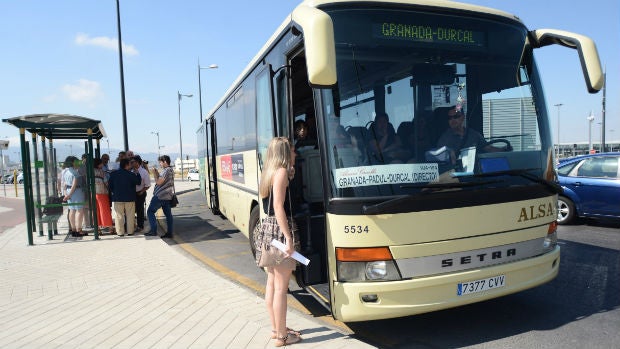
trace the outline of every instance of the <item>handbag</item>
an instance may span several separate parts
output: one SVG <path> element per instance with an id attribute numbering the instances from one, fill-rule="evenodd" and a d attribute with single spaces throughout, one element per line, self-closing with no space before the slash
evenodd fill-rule
<path id="1" fill-rule="evenodd" d="M 271 241 L 275 239 L 285 244 L 286 239 L 279 226 L 275 216 L 270 216 L 271 200 L 272 195 L 270 195 L 268 207 L 267 211 L 268 215 L 255 227 L 254 238 L 256 256 L 255 256 L 257 265 L 262 268 L 275 266 L 279 264 L 288 257 L 286 253 L 271 245 Z M 296 249 L 298 249 L 297 239 L 295 237 L 292 213 L 292 207 L 291 209 L 291 215 L 289 223 L 289 227 Z M 290 205 L 290 190 L 289 193 L 288 191 Z"/>
<path id="2" fill-rule="evenodd" d="M 170 201 L 170 207 L 173 208 L 177 207 L 179 203 L 176 193 L 174 185 L 174 180 L 173 182 L 173 195 Z"/>
<path id="3" fill-rule="evenodd" d="M 43 214 L 50 216 L 51 215 L 62 215 L 63 213 L 63 208 L 62 203 L 63 205 L 64 197 L 62 196 L 59 197 L 55 196 L 50 196 L 45 199 L 47 200 L 46 201 L 45 206 L 43 210 Z"/>

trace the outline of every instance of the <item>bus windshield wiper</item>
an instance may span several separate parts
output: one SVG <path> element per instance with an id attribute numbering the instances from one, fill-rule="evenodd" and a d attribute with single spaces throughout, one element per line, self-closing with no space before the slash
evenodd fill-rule
<path id="1" fill-rule="evenodd" d="M 411 188 L 434 189 L 438 190 L 471 187 L 502 182 L 500 181 L 495 180 L 491 181 L 463 182 L 440 183 L 400 185 L 401 188 Z M 362 210 L 364 214 L 380 214 L 391 208 L 399 205 L 409 200 L 419 198 L 419 195 L 410 194 L 392 199 L 373 205 L 363 205 Z"/>
<path id="2" fill-rule="evenodd" d="M 548 188 L 553 192 L 557 194 L 562 194 L 564 190 L 560 185 L 552 181 L 547 180 L 530 173 L 528 171 L 539 170 L 539 168 L 527 168 L 525 169 L 514 169 L 501 171 L 497 171 L 485 173 L 474 174 L 473 177 L 492 177 L 505 175 L 512 176 L 516 176 L 524 178 L 536 183 L 542 184 Z"/>

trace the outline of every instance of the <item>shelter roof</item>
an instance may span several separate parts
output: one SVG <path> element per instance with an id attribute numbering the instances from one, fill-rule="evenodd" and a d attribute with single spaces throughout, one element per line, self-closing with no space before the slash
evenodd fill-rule
<path id="1" fill-rule="evenodd" d="M 16 117 L 2 120 L 5 122 L 11 124 L 18 128 L 23 128 L 31 133 L 35 133 L 40 136 L 44 136 L 49 139 L 88 139 L 88 129 L 92 129 L 92 135 L 93 139 L 100 139 L 107 136 L 100 120 L 96 120 L 80 116 L 64 114 L 55 114 L 35 114 Z"/>

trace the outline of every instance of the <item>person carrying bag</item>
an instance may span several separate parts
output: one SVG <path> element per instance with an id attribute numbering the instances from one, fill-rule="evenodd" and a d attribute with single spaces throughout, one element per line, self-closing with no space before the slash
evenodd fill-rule
<path id="1" fill-rule="evenodd" d="M 291 329 L 286 326 L 287 301 L 287 291 L 292 271 L 296 268 L 297 262 L 290 257 L 299 247 L 298 240 L 294 236 L 295 232 L 290 201 L 290 193 L 287 197 L 289 181 L 292 174 L 291 169 L 295 161 L 296 153 L 291 143 L 286 137 L 276 137 L 270 141 L 267 151 L 265 164 L 262 170 L 259 191 L 267 216 L 260 225 L 255 240 L 257 264 L 267 270 L 267 281 L 265 289 L 265 302 L 272 326 L 272 339 L 275 339 L 275 346 L 279 347 L 293 344 L 301 341 L 300 332 Z M 280 253 L 278 249 L 270 244 L 274 238 L 286 245 L 285 252 Z"/>

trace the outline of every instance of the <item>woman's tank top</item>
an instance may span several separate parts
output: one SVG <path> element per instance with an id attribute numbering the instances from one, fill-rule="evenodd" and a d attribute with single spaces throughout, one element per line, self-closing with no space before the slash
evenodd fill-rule
<path id="1" fill-rule="evenodd" d="M 273 197 L 273 188 L 272 188 L 268 197 L 264 198 L 262 198 L 263 208 L 264 213 L 270 216 L 274 216 L 275 214 L 272 197 Z M 287 217 L 291 216 L 291 210 L 290 208 L 291 206 L 289 198 L 290 196 L 289 191 L 289 187 L 286 188 L 286 189 L 284 205 L 284 209 L 286 213 Z M 267 212 L 268 207 L 269 208 L 269 212 Z"/>

